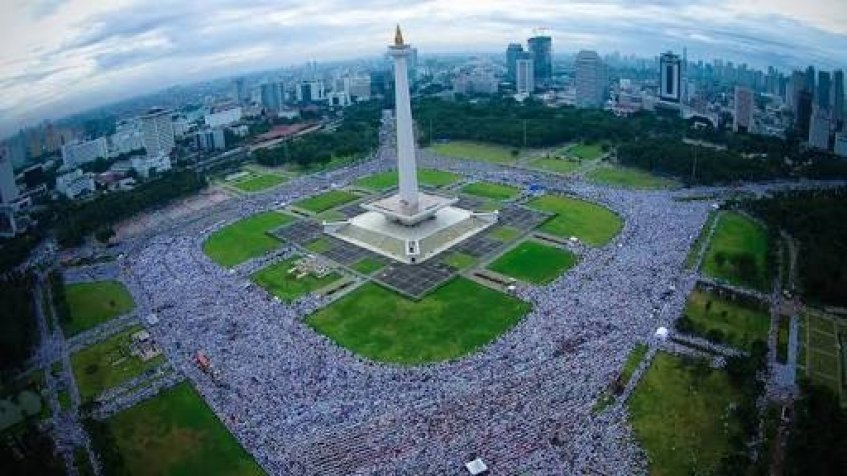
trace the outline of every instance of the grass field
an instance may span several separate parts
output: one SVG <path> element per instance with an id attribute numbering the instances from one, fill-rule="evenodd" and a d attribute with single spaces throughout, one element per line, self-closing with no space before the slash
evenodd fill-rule
<path id="1" fill-rule="evenodd" d="M 556 173 L 567 174 L 577 170 L 581 165 L 579 162 L 570 160 L 542 157 L 529 162 L 529 166 L 533 168 Z"/>
<path id="2" fill-rule="evenodd" d="M 770 287 L 769 271 L 767 258 L 768 246 L 768 237 L 765 229 L 757 223 L 736 212 L 721 213 L 715 232 L 709 245 L 702 266 L 702 271 L 706 274 L 716 278 L 722 279 L 736 285 L 749 287 L 768 292 Z"/>
<path id="3" fill-rule="evenodd" d="M 650 473 L 657 475 L 696 475 L 716 474 L 722 458 L 733 451 L 732 439 L 743 436 L 740 421 L 730 413 L 730 408 L 742 400 L 738 390 L 733 387 L 726 373 L 721 370 L 710 370 L 704 375 L 693 365 L 687 364 L 680 358 L 661 352 L 653 360 L 651 366 L 640 381 L 629 402 L 630 420 L 636 437 L 646 452 L 650 462 Z"/>
<path id="4" fill-rule="evenodd" d="M 504 242 L 508 242 L 512 241 L 518 237 L 523 232 L 516 228 L 509 226 L 501 226 L 492 230 L 489 234 L 490 237 L 498 240 Z"/>
<path id="5" fill-rule="evenodd" d="M 790 316 L 780 315 L 779 318 L 776 348 L 776 361 L 783 364 L 787 363 L 790 328 Z"/>
<path id="6" fill-rule="evenodd" d="M 478 349 L 515 325 L 529 310 L 530 305 L 515 298 L 480 285 L 464 278 L 455 278 L 419 301 L 414 301 L 372 283 L 364 285 L 307 318 L 308 324 L 340 345 L 373 360 L 410 365 L 455 359 Z"/>
<path id="7" fill-rule="evenodd" d="M 701 250 L 707 237 L 712 225 L 719 215 L 719 212 L 713 210 L 708 216 L 706 221 L 700 231 L 686 257 L 685 265 L 687 269 L 691 269 L 696 265 L 700 250 Z"/>
<path id="8" fill-rule="evenodd" d="M 766 309 L 732 300 L 704 290 L 696 289 L 689 296 L 684 313 L 691 322 L 695 333 L 705 337 L 709 336 L 710 332 L 721 342 L 743 350 L 751 350 L 752 343 L 759 339 L 766 342 L 770 325 L 770 316 Z"/>
<path id="9" fill-rule="evenodd" d="M 309 250 L 318 254 L 323 254 L 332 249 L 332 243 L 325 236 L 321 236 L 321 237 L 309 243 L 304 246 Z"/>
<path id="10" fill-rule="evenodd" d="M 159 365 L 164 361 L 164 356 L 160 355 L 145 362 L 130 354 L 131 334 L 141 330 L 141 326 L 135 326 L 106 340 L 85 348 L 71 355 L 71 365 L 80 394 L 83 401 L 90 400 L 104 391 Z"/>
<path id="11" fill-rule="evenodd" d="M 442 262 L 459 270 L 462 270 L 474 265 L 477 260 L 472 256 L 458 251 L 454 251 L 447 254 L 443 257 Z"/>
<path id="12" fill-rule="evenodd" d="M 431 169 L 423 169 L 419 168 L 417 171 L 417 177 L 420 185 L 431 187 L 442 187 L 454 183 L 460 179 L 460 176 L 449 172 Z M 354 183 L 360 187 L 378 191 L 386 190 L 398 186 L 398 173 L 396 170 L 375 174 L 358 180 Z"/>
<path id="13" fill-rule="evenodd" d="M 512 154 L 513 149 L 503 146 L 462 141 L 453 141 L 446 143 L 431 145 L 431 150 L 438 154 L 448 156 L 495 163 L 510 163 L 514 162 L 515 158 Z"/>
<path id="14" fill-rule="evenodd" d="M 360 273 L 364 274 L 369 275 L 380 269 L 386 266 L 387 263 L 381 258 L 376 258 L 366 257 L 352 265 L 351 268 Z"/>
<path id="15" fill-rule="evenodd" d="M 676 187 L 680 184 L 673 180 L 653 175 L 647 172 L 632 168 L 620 167 L 600 167 L 588 172 L 587 176 L 591 181 L 599 183 L 628 188 L 641 189 L 659 189 Z"/>
<path id="16" fill-rule="evenodd" d="M 262 470 L 231 434 L 188 383 L 181 383 L 151 399 L 147 400 L 117 414 L 106 421 L 118 449 L 123 458 L 125 468 L 130 474 L 149 475 L 189 475 L 193 474 L 238 475 L 262 475 Z"/>
<path id="17" fill-rule="evenodd" d="M 286 181 L 285 177 L 273 174 L 260 174 L 239 182 L 237 182 L 232 184 L 233 187 L 245 192 L 258 192 L 278 185 Z"/>
<path id="18" fill-rule="evenodd" d="M 294 273 L 289 274 L 289 270 L 293 268 L 296 261 L 302 257 L 297 256 L 259 270 L 251 278 L 255 283 L 286 302 L 290 302 L 308 293 L 329 285 L 341 278 L 340 274 L 332 272 L 323 277 L 319 278 L 311 274 L 298 279 Z"/>
<path id="19" fill-rule="evenodd" d="M 841 334 L 843 340 L 847 339 L 847 326 L 825 314 L 807 311 L 800 317 L 799 342 L 802 351 L 798 352 L 798 363 L 805 365 L 805 375 L 814 383 L 827 386 L 840 395 L 842 403 L 847 405 L 847 384 L 844 380 L 842 366 L 847 365 L 847 346 L 839 345 L 837 334 Z"/>
<path id="20" fill-rule="evenodd" d="M 553 281 L 564 272 L 576 264 L 578 258 L 570 251 L 546 245 L 533 241 L 528 240 L 519 244 L 496 259 L 487 268 L 504 275 L 535 284 L 546 284 Z"/>
<path id="21" fill-rule="evenodd" d="M 293 206 L 316 213 L 319 213 L 353 201 L 359 198 L 359 196 L 350 192 L 339 190 L 332 190 L 322 194 L 307 198 L 295 203 Z"/>
<path id="22" fill-rule="evenodd" d="M 463 186 L 461 192 L 468 194 L 496 200 L 507 200 L 515 197 L 521 192 L 518 188 L 510 186 L 489 182 L 476 182 Z"/>
<path id="23" fill-rule="evenodd" d="M 541 231 L 557 236 L 567 238 L 574 236 L 586 243 L 593 246 L 601 246 L 607 243 L 619 233 L 623 225 L 622 221 L 616 214 L 601 206 L 581 200 L 557 195 L 545 195 L 528 202 L 530 207 L 540 210 L 554 213 L 557 215 L 540 226 Z"/>
<path id="24" fill-rule="evenodd" d="M 595 160 L 603 155 L 602 147 L 597 144 L 577 144 L 567 149 L 566 154 L 584 160 Z"/>
<path id="25" fill-rule="evenodd" d="M 280 241 L 265 232 L 276 228 L 293 220 L 295 218 L 285 214 L 271 211 L 262 213 L 240 220 L 213 233 L 202 246 L 206 255 L 215 262 L 226 267 L 230 267 L 259 256 L 279 246 Z"/>
<path id="26" fill-rule="evenodd" d="M 620 374 L 620 381 L 623 386 L 626 386 L 646 354 L 649 348 L 644 344 L 638 344 L 629 353 Z"/>
<path id="27" fill-rule="evenodd" d="M 129 292 L 123 284 L 117 281 L 100 281 L 96 282 L 66 284 L 66 296 L 70 312 L 70 321 L 60 323 L 65 337 L 70 337 L 111 319 L 131 311 L 134 307 L 134 302 Z"/>

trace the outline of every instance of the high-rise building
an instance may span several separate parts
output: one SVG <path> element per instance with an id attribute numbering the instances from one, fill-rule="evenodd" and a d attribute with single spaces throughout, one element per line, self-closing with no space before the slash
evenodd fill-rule
<path id="1" fill-rule="evenodd" d="M 233 88 L 232 95 L 234 100 L 238 103 L 244 103 L 249 100 L 249 96 L 245 86 L 245 82 L 244 78 L 237 78 L 233 80 Z"/>
<path id="2" fill-rule="evenodd" d="M 667 51 L 660 56 L 660 76 L 659 99 L 668 102 L 679 103 L 681 99 L 681 61 L 679 56 Z"/>
<path id="3" fill-rule="evenodd" d="M 812 113 L 808 139 L 809 146 L 826 151 L 829 147 L 830 125 L 830 118 L 829 111 L 825 108 L 820 108 L 815 105 Z"/>
<path id="4" fill-rule="evenodd" d="M 811 65 L 807 67 L 805 75 L 805 84 L 804 89 L 809 92 L 814 99 L 815 87 L 815 82 L 816 78 L 815 73 L 815 68 Z"/>
<path id="5" fill-rule="evenodd" d="M 798 96 L 795 117 L 795 129 L 798 135 L 802 138 L 806 138 L 809 136 L 810 124 L 812 112 L 812 96 L 810 92 L 804 88 Z"/>
<path id="6" fill-rule="evenodd" d="M 64 164 L 70 167 L 74 167 L 86 163 L 91 162 L 99 158 L 105 158 L 109 156 L 108 149 L 108 145 L 105 137 L 101 137 L 93 140 L 76 143 L 66 144 L 62 146 L 61 151 L 62 159 Z"/>
<path id="7" fill-rule="evenodd" d="M 830 103 L 831 93 L 831 77 L 829 72 L 825 71 L 818 71 L 818 82 L 816 88 L 815 103 L 819 108 L 829 110 L 831 105 Z"/>
<path id="8" fill-rule="evenodd" d="M 835 154 L 841 157 L 847 158 L 847 132 L 838 132 L 835 136 L 834 150 Z"/>
<path id="9" fill-rule="evenodd" d="M 790 110 L 796 114 L 798 107 L 800 94 L 805 89 L 805 76 L 803 72 L 798 70 L 793 71 L 789 82 L 789 86 L 786 99 L 786 102 Z"/>
<path id="10" fill-rule="evenodd" d="M 225 149 L 225 135 L 222 128 L 206 128 L 206 129 L 199 131 L 195 134 L 195 139 L 197 147 L 204 150 L 213 150 L 217 149 L 221 150 Z"/>
<path id="11" fill-rule="evenodd" d="M 12 162 L 10 154 L 8 150 L 5 146 L 0 146 L 0 204 L 7 204 L 17 199 L 19 195 L 19 191 L 15 182 L 15 176 Z"/>
<path id="12" fill-rule="evenodd" d="M 750 132 L 753 121 L 753 92 L 750 88 L 742 86 L 736 86 L 734 95 L 735 107 L 733 129 L 736 132 Z"/>
<path id="13" fill-rule="evenodd" d="M 524 51 L 522 45 L 517 43 L 512 43 L 508 45 L 506 52 L 506 61 L 509 81 L 516 82 L 516 62 L 518 58 Z"/>
<path id="14" fill-rule="evenodd" d="M 154 108 L 148 114 L 144 115 L 139 118 L 143 139 L 143 143 L 148 156 L 169 155 L 174 146 L 174 131 L 171 116 L 171 112 L 158 108 Z"/>
<path id="15" fill-rule="evenodd" d="M 296 99 L 298 103 L 309 103 L 320 102 L 326 100 L 326 93 L 323 81 L 317 80 L 312 81 L 305 81 L 298 84 L 296 91 Z"/>
<path id="16" fill-rule="evenodd" d="M 576 103 L 578 107 L 600 107 L 604 104 L 607 82 L 605 65 L 599 56 L 595 51 L 582 50 L 577 55 L 575 63 Z"/>
<path id="17" fill-rule="evenodd" d="M 534 91 L 535 87 L 534 60 L 530 58 L 524 57 L 516 60 L 516 92 L 519 94 L 530 94 Z"/>
<path id="18" fill-rule="evenodd" d="M 844 74 L 843 70 L 836 70 L 833 74 L 832 90 L 831 97 L 831 111 L 833 119 L 833 125 L 836 130 L 840 130 L 843 128 L 845 116 L 844 105 L 844 100 L 845 96 L 844 89 Z"/>
<path id="19" fill-rule="evenodd" d="M 536 36 L 528 39 L 528 49 L 532 56 L 534 63 L 533 68 L 536 85 L 542 87 L 548 87 L 552 78 L 552 40 L 550 36 Z"/>
<path id="20" fill-rule="evenodd" d="M 260 101 L 262 106 L 266 109 L 272 111 L 279 111 L 284 107 L 285 101 L 285 96 L 284 83 L 276 81 L 274 82 L 268 82 L 260 85 Z"/>

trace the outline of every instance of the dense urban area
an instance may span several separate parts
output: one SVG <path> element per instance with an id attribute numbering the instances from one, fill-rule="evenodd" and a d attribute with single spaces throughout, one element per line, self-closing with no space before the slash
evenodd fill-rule
<path id="1" fill-rule="evenodd" d="M 574 55 L 553 54 L 553 38 L 541 33 L 496 55 L 429 55 L 405 44 L 398 26 L 395 44 L 407 62 L 416 151 L 416 183 L 433 196 L 450 197 L 484 230 L 418 264 L 405 264 L 326 232 L 359 216 L 363 206 L 398 190 L 399 99 L 391 56 L 290 67 L 176 87 L 20 130 L 0 143 L 0 459 L 4 474 L 675 474 L 846 474 L 847 462 L 847 146 L 843 71 L 760 69 L 719 59 L 689 59 L 685 50 L 645 58 L 583 50 Z"/>

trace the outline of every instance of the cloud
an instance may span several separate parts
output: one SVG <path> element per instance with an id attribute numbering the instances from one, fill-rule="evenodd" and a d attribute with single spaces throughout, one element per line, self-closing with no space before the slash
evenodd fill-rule
<path id="1" fill-rule="evenodd" d="M 0 45 L 0 135 L 15 129 L 23 123 L 86 108 L 182 82 L 223 74 L 273 68 L 312 59 L 324 60 L 381 55 L 396 22 L 402 23 L 407 36 L 423 53 L 502 51 L 508 42 L 524 40 L 537 27 L 547 27 L 554 39 L 554 52 L 566 53 L 585 48 L 647 55 L 687 46 L 691 58 L 723 57 L 760 66 L 770 64 L 785 68 L 814 63 L 827 69 L 847 64 L 847 4 L 842 0 L 748 0 L 634 0 L 568 1 L 524 0 L 518 9 L 512 0 L 423 0 L 402 2 L 386 0 L 218 0 L 214 2 L 127 0 L 94 3 L 87 0 L 18 0 L 11 3 L 0 23 L 4 38 Z"/>

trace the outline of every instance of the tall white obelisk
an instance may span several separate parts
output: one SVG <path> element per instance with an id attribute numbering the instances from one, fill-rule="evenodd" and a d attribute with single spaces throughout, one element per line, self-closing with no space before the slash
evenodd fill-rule
<path id="1" fill-rule="evenodd" d="M 411 54 L 410 46 L 404 43 L 399 24 L 396 29 L 394 45 L 389 46 L 389 53 L 394 60 L 395 94 L 396 137 L 396 148 L 398 159 L 399 183 L 399 196 L 405 212 L 412 214 L 417 213 L 419 206 L 419 194 L 416 170 L 416 161 L 407 67 L 407 59 Z"/>

